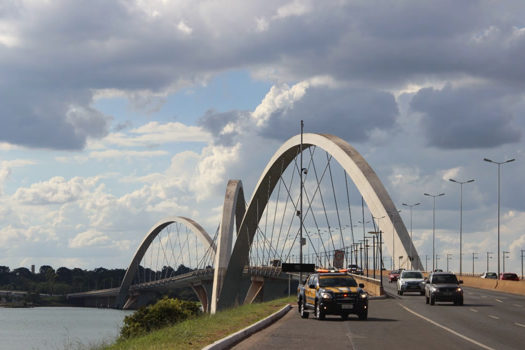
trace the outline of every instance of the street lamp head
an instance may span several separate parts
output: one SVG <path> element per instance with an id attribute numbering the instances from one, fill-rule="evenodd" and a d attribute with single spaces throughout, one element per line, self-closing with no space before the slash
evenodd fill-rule
<path id="1" fill-rule="evenodd" d="M 507 163 L 515 161 L 515 159 L 511 159 L 509 160 L 508 160 L 504 163 Z"/>
<path id="2" fill-rule="evenodd" d="M 450 177 L 449 181 L 457 183 L 458 181 L 455 180 L 451 178 Z"/>
<path id="3" fill-rule="evenodd" d="M 482 159 L 487 162 L 489 162 L 493 163 L 495 162 L 487 158 Z"/>
<path id="4" fill-rule="evenodd" d="M 466 183 L 470 183 L 476 181 L 473 179 L 471 179 L 466 182 Z"/>
<path id="5" fill-rule="evenodd" d="M 445 194 L 446 193 L 441 193 L 437 196 L 444 196 Z"/>
<path id="6" fill-rule="evenodd" d="M 423 194 L 426 196 L 432 196 L 430 194 L 426 193 Z"/>
<path id="7" fill-rule="evenodd" d="M 414 206 L 416 206 L 421 204 L 422 203 L 418 202 L 413 205 Z"/>

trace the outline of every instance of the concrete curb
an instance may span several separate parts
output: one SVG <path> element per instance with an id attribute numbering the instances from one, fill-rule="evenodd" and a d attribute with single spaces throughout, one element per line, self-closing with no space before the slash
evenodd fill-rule
<path id="1" fill-rule="evenodd" d="M 266 327 L 279 319 L 287 313 L 291 309 L 291 305 L 289 304 L 280 310 L 262 320 L 226 337 L 219 340 L 203 348 L 202 350 L 221 350 L 230 348 L 231 346 L 235 344 Z"/>

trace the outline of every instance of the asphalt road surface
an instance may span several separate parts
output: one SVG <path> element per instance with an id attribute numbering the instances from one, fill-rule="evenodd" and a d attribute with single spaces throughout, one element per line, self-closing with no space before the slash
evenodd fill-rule
<path id="1" fill-rule="evenodd" d="M 377 349 L 387 346 L 392 349 L 525 349 L 525 297 L 465 287 L 464 306 L 455 306 L 451 303 L 437 303 L 433 306 L 425 304 L 424 296 L 412 293 L 385 299 L 371 300 L 369 304 L 369 317 L 367 321 L 359 321 L 356 316 L 350 316 L 349 321 L 342 321 L 338 316 L 327 316 L 326 321 L 318 321 L 310 315 L 310 319 L 301 319 L 295 307 L 279 321 L 235 346 L 234 349 Z M 384 287 L 391 294 L 395 294 L 395 284 L 386 282 Z"/>

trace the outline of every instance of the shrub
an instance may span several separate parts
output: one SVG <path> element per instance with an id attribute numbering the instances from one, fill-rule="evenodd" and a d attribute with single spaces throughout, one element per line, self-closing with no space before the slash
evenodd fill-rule
<path id="1" fill-rule="evenodd" d="M 197 303 L 164 297 L 155 304 L 149 306 L 143 307 L 139 309 L 131 315 L 125 317 L 124 321 L 124 325 L 121 330 L 121 338 L 127 338 L 132 337 L 150 332 L 152 330 L 172 325 L 197 315 L 201 312 Z"/>

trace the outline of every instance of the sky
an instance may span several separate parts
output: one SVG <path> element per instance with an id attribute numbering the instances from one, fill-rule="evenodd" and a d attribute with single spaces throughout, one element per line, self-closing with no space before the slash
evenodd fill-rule
<path id="1" fill-rule="evenodd" d="M 436 236 L 439 255 L 453 254 L 452 269 L 458 269 L 460 187 L 447 180 L 476 180 L 463 186 L 463 245 L 465 270 L 472 265 L 472 252 L 478 253 L 476 272 L 485 270 L 486 252 L 497 252 L 497 166 L 482 160 L 517 160 L 501 167 L 501 247 L 509 253 L 506 270 L 521 272 L 520 250 L 525 249 L 525 157 L 525 64 L 525 2 L 484 0 L 398 1 L 375 0 L 279 1 L 167 1 L 163 0 L 79 1 L 3 0 L 0 9 L 0 264 L 13 268 L 45 265 L 88 268 L 126 268 L 141 240 L 154 223 L 165 217 L 175 215 L 191 217 L 213 233 L 218 225 L 227 179 L 242 179 L 248 199 L 269 159 L 284 141 L 298 133 L 301 118 L 305 123 L 305 131 L 336 134 L 354 146 L 377 172 L 409 228 L 409 211 L 401 203 L 422 203 L 413 209 L 413 235 L 419 255 L 431 254 L 433 200 L 422 193 L 446 193 L 436 200 Z M 497 267 L 494 253 L 490 269 Z"/>

